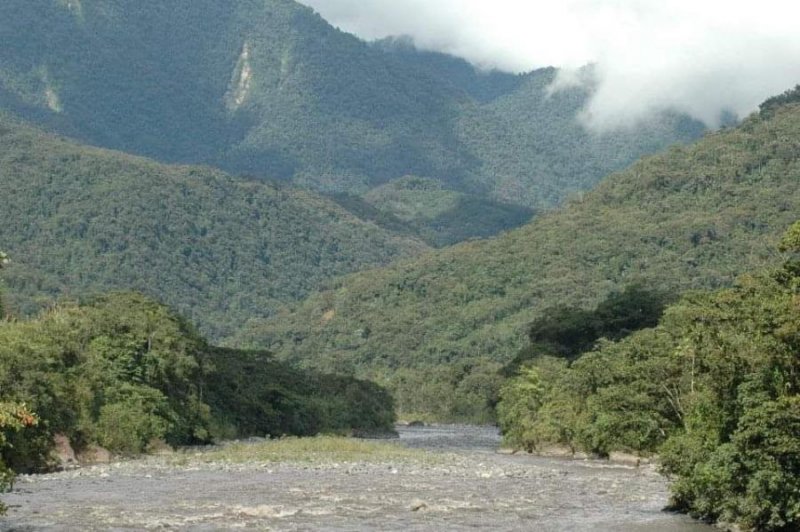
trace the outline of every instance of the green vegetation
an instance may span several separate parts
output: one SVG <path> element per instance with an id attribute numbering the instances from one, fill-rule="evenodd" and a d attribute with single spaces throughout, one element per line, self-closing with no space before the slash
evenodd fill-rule
<path id="1" fill-rule="evenodd" d="M 530 324 L 557 306 L 592 309 L 611 293 L 637 284 L 647 289 L 676 295 L 688 290 L 729 286 L 738 275 L 779 262 L 776 243 L 800 210 L 800 150 L 800 104 L 791 104 L 775 109 L 770 117 L 751 116 L 741 126 L 710 134 L 694 145 L 674 148 L 661 155 L 646 158 L 625 171 L 608 177 L 593 191 L 575 199 L 562 209 L 540 216 L 530 224 L 495 239 L 465 243 L 376 270 L 347 276 L 298 304 L 289 306 L 270 319 L 252 321 L 230 344 L 270 349 L 280 358 L 314 368 L 372 378 L 394 390 L 403 416 L 400 376 L 417 371 L 416 393 L 446 401 L 460 381 L 451 384 L 447 393 L 437 382 L 424 389 L 435 368 L 478 358 L 485 364 L 509 364 L 523 347 Z M 439 408 L 434 400 L 428 408 Z"/>
<path id="2" fill-rule="evenodd" d="M 591 348 L 599 338 L 618 340 L 638 330 L 656 325 L 666 305 L 667 295 L 656 291 L 648 290 L 640 285 L 630 285 L 620 292 L 612 292 L 591 312 L 578 307 L 558 306 L 544 310 L 530 327 L 528 334 L 530 344 L 516 355 L 512 362 L 504 368 L 505 375 L 514 374 L 526 361 L 542 356 L 552 356 L 573 359 Z"/>
<path id="3" fill-rule="evenodd" d="M 777 109 L 787 104 L 800 102 L 800 85 L 797 85 L 795 88 L 787 90 L 783 94 L 769 98 L 760 105 L 760 112 L 762 116 L 769 117 L 775 109 Z"/>
<path id="4" fill-rule="evenodd" d="M 0 4 L 0 109 L 92 144 L 155 158 L 165 162 L 205 163 L 257 178 L 277 178 L 327 192 L 359 195 L 390 180 L 411 174 L 435 178 L 454 191 L 535 208 L 554 205 L 573 191 L 590 187 L 606 174 L 670 143 L 695 139 L 704 128 L 688 120 L 665 116 L 630 133 L 591 135 L 574 118 L 587 100 L 586 91 L 569 91 L 548 97 L 546 89 L 556 73 L 551 68 L 522 76 L 499 73 L 483 74 L 461 59 L 417 51 L 411 46 L 388 42 L 370 45 L 334 28 L 309 8 L 289 0 L 174 0 L 168 4 L 154 0 L 52 1 L 6 0 Z"/>
<path id="5" fill-rule="evenodd" d="M 602 178 L 629 165 L 644 155 L 655 153 L 674 143 L 697 139 L 705 128 L 684 116 L 665 113 L 632 129 L 603 133 L 589 132 L 577 117 L 590 97 L 592 88 L 572 88 L 551 94 L 548 89 L 557 76 L 557 69 L 550 68 L 535 71 L 527 75 L 518 89 L 477 108 L 466 108 L 458 118 L 457 134 L 478 163 L 478 167 L 467 179 L 476 186 L 487 188 L 494 199 L 525 205 L 538 210 L 559 205 L 572 195 L 591 188 Z M 591 79 L 593 72 L 588 67 L 582 74 Z"/>
<path id="6" fill-rule="evenodd" d="M 392 430 L 394 421 L 393 400 L 386 390 L 373 383 L 346 377 L 327 375 L 296 369 L 274 360 L 270 353 L 241 351 L 215 348 L 209 352 L 214 367 L 213 378 L 207 379 L 205 397 L 212 410 L 215 425 L 213 431 L 218 438 L 231 439 L 245 434 L 281 436 L 286 434 L 308 436 L 324 432 L 360 436 L 381 435 Z"/>
<path id="7" fill-rule="evenodd" d="M 319 436 L 312 438 L 301 438 L 291 437 L 272 440 L 261 443 L 233 443 L 203 454 L 198 457 L 201 462 L 213 462 L 220 461 L 236 463 L 273 462 L 347 463 L 354 462 L 392 462 L 425 459 L 432 458 L 420 451 L 385 442 L 368 441 L 332 436 Z"/>
<path id="8" fill-rule="evenodd" d="M 0 251 L 0 270 L 6 267 L 9 261 L 8 257 L 4 252 Z M 4 306 L 3 299 L 2 285 L 0 285 L 0 319 L 5 318 L 5 310 Z M 0 283 L 2 280 L 0 277 Z"/>
<path id="9" fill-rule="evenodd" d="M 0 405 L 0 453 L 4 453 L 9 448 L 8 435 L 30 427 L 34 427 L 38 422 L 37 418 L 27 410 L 26 406 L 15 403 L 6 403 L 2 402 Z M 8 467 L 0 455 L 0 493 L 6 492 L 12 488 L 15 475 L 14 471 Z M 0 501 L 0 516 L 4 515 L 8 508 Z"/>
<path id="10" fill-rule="evenodd" d="M 499 398 L 499 390 L 505 379 L 501 376 L 502 365 L 485 357 L 466 358 L 449 363 L 429 366 L 422 369 L 412 367 L 389 370 L 378 368 L 365 373 L 365 377 L 380 383 L 391 390 L 399 417 L 406 420 L 417 420 L 437 422 L 468 422 L 476 424 L 490 424 L 495 422 L 495 407 Z"/>
<path id="11" fill-rule="evenodd" d="M 381 186 L 374 188 L 363 196 L 364 200 L 387 218 L 399 220 L 433 246 L 442 247 L 472 238 L 489 237 L 504 231 L 518 227 L 528 221 L 534 215 L 531 210 L 520 206 L 502 203 L 446 189 L 442 183 L 435 180 L 413 176 L 406 176 Z"/>
<path id="12" fill-rule="evenodd" d="M 200 443 L 214 439 L 254 435 L 312 435 L 320 433 L 358 434 L 392 431 L 394 418 L 391 396 L 374 384 L 293 369 L 270 360 L 268 354 L 239 352 L 211 347 L 182 319 L 163 306 L 141 295 L 124 293 L 100 297 L 85 305 L 59 305 L 33 320 L 0 322 L 0 402 L 26 405 L 37 414 L 40 423 L 21 432 L 3 416 L 2 462 L 15 471 L 36 471 L 52 466 L 50 453 L 54 434 L 65 434 L 78 450 L 96 444 L 120 454 L 136 454 L 146 450 L 153 441 L 164 440 L 173 446 Z"/>
<path id="13" fill-rule="evenodd" d="M 24 404 L 7 402 L 2 401 L 0 405 L 0 493 L 6 492 L 12 488 L 15 475 L 14 471 L 6 464 L 3 455 L 10 448 L 8 440 L 10 434 L 18 432 L 29 427 L 34 427 L 39 423 L 36 416 L 32 414 Z M 0 271 L 8 264 L 8 256 L 0 250 Z M 0 517 L 6 513 L 7 507 L 0 501 Z M 0 318 L 3 318 L 2 293 L 0 290 Z"/>
<path id="14" fill-rule="evenodd" d="M 798 221 L 781 243 L 787 257 L 784 266 L 760 275 L 742 276 L 732 288 L 711 293 L 692 293 L 668 309 L 658 327 L 640 331 L 617 343 L 605 341 L 570 365 L 551 358 L 539 358 L 503 387 L 498 413 L 508 443 L 531 451 L 554 443 L 603 455 L 615 450 L 660 455 L 663 471 L 673 479 L 674 506 L 701 518 L 731 522 L 756 530 L 791 530 L 800 526 L 800 291 L 800 225 Z"/>
<path id="15" fill-rule="evenodd" d="M 262 183 L 246 183 L 209 168 L 160 165 L 149 160 L 79 145 L 47 135 L 0 116 L 0 195 L 4 203 L 0 240 L 15 260 L 7 267 L 8 307 L 18 314 L 30 315 L 60 296 L 95 294 L 116 290 L 135 290 L 157 297 L 200 326 L 203 333 L 214 339 L 229 335 L 250 318 L 269 316 L 280 304 L 302 297 L 322 285 L 328 278 L 419 253 L 428 247 L 415 238 L 400 236 L 362 221 L 329 200 L 313 194 Z"/>

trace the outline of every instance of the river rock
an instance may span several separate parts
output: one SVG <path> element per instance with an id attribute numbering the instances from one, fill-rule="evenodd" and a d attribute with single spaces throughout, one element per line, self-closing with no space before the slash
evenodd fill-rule
<path id="1" fill-rule="evenodd" d="M 636 455 L 627 453 L 619 452 L 609 452 L 609 461 L 616 464 L 626 465 L 638 467 L 649 462 L 648 460 Z"/>
<path id="2" fill-rule="evenodd" d="M 547 457 L 560 458 L 570 458 L 574 456 L 574 451 L 571 447 L 555 445 L 551 445 L 549 446 L 545 446 L 541 448 L 536 450 L 535 454 L 539 456 Z"/>
<path id="3" fill-rule="evenodd" d="M 104 448 L 96 445 L 91 445 L 77 454 L 77 458 L 80 463 L 88 465 L 95 464 L 103 464 L 110 463 L 113 457 L 111 452 Z"/>
<path id="4" fill-rule="evenodd" d="M 413 512 L 417 512 L 428 508 L 428 504 L 423 501 L 419 500 L 414 500 L 409 507 L 409 510 Z"/>
<path id="5" fill-rule="evenodd" d="M 152 438 L 148 443 L 146 447 L 146 451 L 150 454 L 157 455 L 168 455 L 174 453 L 174 448 L 162 439 L 156 438 Z"/>
<path id="6" fill-rule="evenodd" d="M 71 445 L 69 438 L 63 434 L 56 434 L 54 437 L 54 447 L 53 452 L 61 467 L 64 468 L 77 465 L 78 463 L 75 452 Z"/>

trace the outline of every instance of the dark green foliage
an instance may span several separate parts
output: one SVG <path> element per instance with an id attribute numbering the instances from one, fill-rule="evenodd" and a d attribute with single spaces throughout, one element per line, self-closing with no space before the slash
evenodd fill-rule
<path id="1" fill-rule="evenodd" d="M 443 422 L 468 422 L 476 424 L 489 424 L 495 422 L 495 407 L 499 399 L 498 394 L 504 379 L 500 374 L 501 365 L 484 357 L 440 365 L 418 368 L 401 368 L 387 376 L 370 375 L 388 388 L 395 398 L 396 408 L 399 417 L 408 420 L 422 419 Z"/>
<path id="2" fill-rule="evenodd" d="M 489 237 L 524 224 L 533 216 L 533 211 L 521 206 L 499 202 L 447 189 L 440 181 L 414 176 L 406 176 L 373 189 L 363 196 L 364 200 L 383 216 L 372 219 L 385 220 L 398 220 L 407 227 L 406 231 L 420 236 L 433 246 L 442 247 L 473 238 Z M 390 223 L 387 228 L 395 227 Z"/>
<path id="3" fill-rule="evenodd" d="M 536 319 L 530 327 L 528 335 L 530 343 L 504 369 L 505 375 L 512 375 L 527 361 L 539 356 L 553 356 L 573 359 L 590 349 L 599 338 L 614 340 L 621 339 L 638 330 L 656 325 L 667 303 L 667 294 L 652 290 L 648 290 L 639 285 L 630 285 L 620 292 L 612 292 L 594 310 L 589 311 L 576 307 L 559 306 L 543 311 L 542 316 Z"/>
<path id="4" fill-rule="evenodd" d="M 53 433 L 64 433 L 79 446 L 96 442 L 117 452 L 134 453 L 142 451 L 151 439 L 164 439 L 173 444 L 185 444 L 208 440 L 209 413 L 201 398 L 203 371 L 201 364 L 205 344 L 184 321 L 174 317 L 163 307 L 138 295 L 121 294 L 100 298 L 86 306 L 69 306 L 50 310 L 34 321 L 5 323 L 0 328 L 0 385 L 2 399 L 24 402 L 40 416 L 41 422 L 37 428 L 19 435 L 4 457 L 15 470 L 29 470 L 46 466 Z"/>
<path id="5" fill-rule="evenodd" d="M 663 471 L 673 479 L 674 507 L 702 518 L 731 522 L 753 530 L 793 530 L 800 526 L 800 297 L 800 275 L 792 258 L 779 269 L 756 276 L 742 276 L 733 288 L 712 293 L 692 293 L 668 309 L 658 327 L 640 331 L 616 343 L 604 342 L 571 365 L 548 372 L 547 359 L 540 359 L 504 386 L 498 408 L 501 424 L 511 444 L 531 450 L 554 443 L 605 455 L 615 450 L 660 455 Z M 784 247 L 796 236 L 797 224 L 784 237 Z"/>
<path id="6" fill-rule="evenodd" d="M 277 361 L 268 353 L 242 351 L 216 348 L 211 351 L 210 359 L 214 366 L 213 378 L 208 379 L 206 400 L 210 404 L 219 434 L 230 437 L 238 435 L 312 435 L 322 432 L 331 432 L 351 434 L 376 434 L 391 430 L 394 420 L 392 397 L 385 390 L 372 383 L 348 377 L 329 376 L 296 369 Z"/>
<path id="7" fill-rule="evenodd" d="M 34 314 L 42 305 L 63 294 L 83 295 L 114 290 L 136 290 L 161 298 L 200 326 L 204 333 L 215 339 L 230 334 L 250 318 L 269 316 L 279 304 L 302 297 L 331 277 L 421 252 L 427 247 L 414 238 L 399 236 L 358 219 L 329 200 L 312 194 L 261 183 L 242 182 L 210 168 L 167 166 L 123 154 L 82 146 L 52 137 L 0 116 L 0 196 L 4 201 L 0 240 L 15 259 L 5 271 L 9 307 L 23 314 Z"/>
<path id="8" fill-rule="evenodd" d="M 209 163 L 237 173 L 290 180 L 297 184 L 329 192 L 359 194 L 392 179 L 409 174 L 430 176 L 447 183 L 454 190 L 532 207 L 549 206 L 644 154 L 677 141 L 695 139 L 703 127 L 666 116 L 631 133 L 589 135 L 574 117 L 588 99 L 581 91 L 547 98 L 545 88 L 556 72 L 551 69 L 520 76 L 498 73 L 483 74 L 460 59 L 388 45 L 370 45 L 332 27 L 309 8 L 288 0 L 173 0 L 167 4 L 158 0 L 49 1 L 5 0 L 0 5 L 0 108 L 93 144 L 157 158 L 166 162 Z"/>
<path id="9" fill-rule="evenodd" d="M 372 433 L 391 431 L 394 419 L 392 399 L 385 390 L 371 383 L 298 370 L 272 360 L 268 354 L 244 352 L 210 347 L 188 324 L 165 307 L 141 295 L 124 293 L 101 297 L 86 305 L 66 305 L 47 311 L 36 320 L 0 323 L 0 401 L 26 404 L 37 413 L 40 423 L 23 431 L 3 432 L 0 447 L 2 461 L 17 472 L 48 468 L 54 433 L 64 433 L 78 449 L 96 443 L 116 453 L 134 454 L 144 451 L 153 440 L 164 440 L 173 445 L 200 443 L 216 438 L 271 434 Z"/>
<path id="10" fill-rule="evenodd" d="M 759 106 L 762 116 L 770 116 L 775 110 L 787 104 L 800 102 L 800 85 L 798 85 L 794 88 L 786 91 L 780 95 L 772 97 L 766 100 Z"/>
<path id="11" fill-rule="evenodd" d="M 358 375 L 385 375 L 387 381 L 398 368 L 429 368 L 483 356 L 505 365 L 525 346 L 529 325 L 556 307 L 593 309 L 612 293 L 622 293 L 626 286 L 637 285 L 653 291 L 677 295 L 688 290 L 729 286 L 738 275 L 781 261 L 775 246 L 800 211 L 800 149 L 800 105 L 789 105 L 776 110 L 772 118 L 750 117 L 740 127 L 711 134 L 696 144 L 642 160 L 624 172 L 610 176 L 592 192 L 576 198 L 560 210 L 537 217 L 532 223 L 494 239 L 465 243 L 376 270 L 355 274 L 332 283 L 329 290 L 320 292 L 266 320 L 254 320 L 234 339 L 238 345 L 269 349 L 282 359 L 301 361 L 308 366 Z M 608 326 L 621 331 L 637 328 L 637 304 L 630 317 Z"/>
<path id="12" fill-rule="evenodd" d="M 392 36 L 370 43 L 375 47 L 402 60 L 415 67 L 423 70 L 432 76 L 449 83 L 456 89 L 463 91 L 480 103 L 488 103 L 498 98 L 516 91 L 523 85 L 528 76 L 512 74 L 495 70 L 489 71 L 480 70 L 463 59 L 446 54 L 417 50 L 412 38 L 405 36 L 396 37 Z"/>
<path id="13" fill-rule="evenodd" d="M 702 125 L 686 117 L 667 113 L 631 129 L 602 133 L 588 131 L 577 117 L 587 102 L 593 89 L 578 87 L 550 94 L 549 88 L 559 72 L 555 69 L 547 68 L 528 73 L 518 89 L 477 108 L 466 108 L 459 118 L 459 134 L 467 148 L 479 162 L 479 168 L 470 181 L 490 187 L 492 198 L 528 206 L 538 210 L 558 205 L 573 194 L 592 188 L 599 179 L 632 163 L 644 155 L 654 153 L 671 144 L 698 138 L 705 131 Z M 582 74 L 590 80 L 594 74 L 588 67 Z"/>
<path id="14" fill-rule="evenodd" d="M 2 279 L 0 276 L 0 319 L 4 319 L 5 315 L 4 300 L 2 286 Z M 4 252 L 0 251 L 0 271 L 7 265 L 9 261 L 7 256 Z"/>
<path id="15" fill-rule="evenodd" d="M 27 408 L 24 404 L 2 401 L 0 405 L 0 493 L 6 492 L 12 488 L 15 477 L 15 472 L 6 462 L 4 455 L 9 448 L 9 437 L 19 431 L 36 425 L 38 420 Z M 5 267 L 8 262 L 7 255 L 0 250 L 0 270 Z M 2 292 L 0 292 L 0 319 L 4 318 L 2 303 Z M 5 514 L 7 508 L 0 500 L 0 516 Z"/>
<path id="16" fill-rule="evenodd" d="M 0 402 L 0 493 L 4 493 L 12 488 L 15 477 L 15 472 L 6 464 L 2 455 L 8 448 L 10 435 L 34 426 L 38 423 L 38 419 L 32 414 L 28 410 L 25 406 L 18 403 L 14 403 Z M 0 501 L 0 516 L 5 514 L 7 507 Z"/>

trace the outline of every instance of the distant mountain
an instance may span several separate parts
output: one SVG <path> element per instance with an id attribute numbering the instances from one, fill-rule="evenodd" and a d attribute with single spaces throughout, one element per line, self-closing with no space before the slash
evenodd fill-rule
<path id="1" fill-rule="evenodd" d="M 213 338 L 231 335 L 249 319 L 269 316 L 280 304 L 303 297 L 332 277 L 416 255 L 429 248 L 417 239 L 396 234 L 356 217 L 329 199 L 310 193 L 259 182 L 245 182 L 208 167 L 168 166 L 147 159 L 82 145 L 46 134 L 0 115 L 0 197 L 3 203 L 0 246 L 13 260 L 4 273 L 7 299 L 15 311 L 30 312 L 60 296 L 80 296 L 114 290 L 136 290 L 155 296 L 201 326 Z"/>
<path id="2" fill-rule="evenodd" d="M 507 363 L 524 344 L 527 326 L 549 308 L 565 304 L 592 308 L 611 292 L 634 284 L 676 294 L 686 290 L 726 286 L 743 272 L 753 271 L 780 260 L 775 251 L 776 242 L 800 211 L 800 104 L 788 96 L 770 102 L 761 113 L 745 120 L 741 126 L 710 134 L 695 144 L 643 159 L 624 171 L 606 178 L 595 190 L 569 202 L 564 208 L 541 216 L 528 225 L 497 238 L 457 245 L 383 268 L 355 274 L 262 322 L 253 322 L 231 343 L 272 349 L 282 357 L 308 366 L 372 376 L 388 381 L 402 368 L 418 368 L 423 376 L 412 382 L 427 383 L 434 367 L 471 369 L 463 362 L 488 357 L 495 363 Z M 398 379 L 394 390 L 405 385 Z"/>
<path id="3" fill-rule="evenodd" d="M 461 59 L 418 51 L 401 38 L 369 44 L 332 27 L 310 9 L 290 0 L 172 0 L 6 0 L 0 4 L 0 107 L 15 115 L 89 143 L 155 158 L 164 162 L 204 163 L 256 178 L 276 178 L 321 191 L 359 195 L 407 174 L 433 178 L 454 192 L 538 209 L 553 206 L 575 191 L 593 186 L 602 176 L 668 144 L 697 138 L 703 127 L 683 117 L 664 115 L 629 132 L 598 136 L 587 133 L 574 117 L 589 95 L 576 89 L 548 96 L 546 88 L 557 73 L 551 68 L 520 76 L 496 72 L 482 73 Z"/>
<path id="4" fill-rule="evenodd" d="M 448 189 L 441 181 L 415 176 L 404 176 L 372 189 L 361 196 L 343 193 L 331 196 L 337 203 L 363 220 L 370 221 L 390 231 L 419 238 L 435 247 L 442 247 L 475 238 L 486 238 L 524 224 L 533 216 L 534 210 L 521 206 L 497 201 Z"/>

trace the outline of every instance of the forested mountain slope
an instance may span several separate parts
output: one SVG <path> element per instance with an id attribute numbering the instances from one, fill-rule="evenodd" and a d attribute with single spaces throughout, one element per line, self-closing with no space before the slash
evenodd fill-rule
<path id="1" fill-rule="evenodd" d="M 310 193 L 259 182 L 245 182 L 208 167 L 168 166 L 145 159 L 83 145 L 53 137 L 0 115 L 0 195 L 4 202 L 0 241 L 12 260 L 5 274 L 11 309 L 27 313 L 59 296 L 77 296 L 120 289 L 145 291 L 170 305 L 214 337 L 230 335 L 249 318 L 269 315 L 280 303 L 300 298 L 329 278 L 417 254 L 427 248 L 421 241 L 395 234 L 357 218 L 329 199 Z"/>
<path id="2" fill-rule="evenodd" d="M 283 357 L 311 366 L 381 376 L 403 367 L 426 367 L 484 356 L 506 363 L 523 344 L 526 326 L 545 309 L 557 305 L 593 306 L 612 290 L 635 284 L 676 292 L 693 288 L 713 288 L 727 285 L 741 272 L 755 270 L 776 259 L 775 243 L 800 211 L 800 103 L 765 107 L 761 114 L 750 117 L 739 127 L 710 134 L 694 145 L 674 148 L 663 154 L 643 159 L 625 171 L 606 178 L 597 189 L 526 226 L 494 239 L 463 244 L 378 270 L 356 274 L 259 324 L 253 323 L 234 343 L 272 348 Z"/>
<path id="3" fill-rule="evenodd" d="M 440 247 L 477 237 L 489 237 L 524 224 L 533 216 L 533 210 L 521 206 L 485 199 L 475 195 L 449 190 L 441 181 L 413 176 L 405 176 L 370 190 L 360 198 L 361 210 L 354 197 L 338 197 L 339 203 L 362 217 L 371 209 L 378 213 L 377 220 L 400 222 L 412 234 L 417 235 L 436 247 Z M 387 228 L 395 227 L 390 224 Z"/>
<path id="4" fill-rule="evenodd" d="M 694 139 L 703 130 L 701 125 L 678 117 L 662 116 L 629 132 L 595 136 L 586 133 L 574 117 L 588 98 L 584 90 L 571 90 L 548 97 L 546 89 L 556 72 L 550 68 L 522 76 L 480 72 L 459 58 L 420 52 L 402 41 L 386 41 L 371 45 L 332 27 L 310 9 L 290 0 L 173 0 L 54 0 L 50 1 L 8 0 L 0 3 L 0 108 L 89 143 L 173 162 L 206 163 L 249 176 L 286 179 L 303 186 L 336 193 L 361 194 L 388 181 L 410 174 L 435 179 L 454 191 L 534 207 L 551 206 L 575 190 L 588 188 L 603 176 L 644 154 L 678 141 Z"/>

